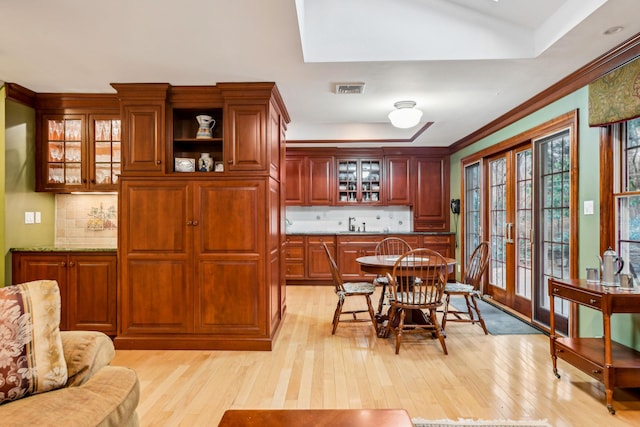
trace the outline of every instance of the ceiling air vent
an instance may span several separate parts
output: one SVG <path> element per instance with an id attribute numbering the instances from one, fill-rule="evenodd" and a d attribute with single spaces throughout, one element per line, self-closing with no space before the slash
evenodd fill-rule
<path id="1" fill-rule="evenodd" d="M 336 84 L 335 89 L 336 94 L 363 94 L 364 90 L 365 83 L 361 82 L 357 82 L 355 83 L 340 83 Z"/>

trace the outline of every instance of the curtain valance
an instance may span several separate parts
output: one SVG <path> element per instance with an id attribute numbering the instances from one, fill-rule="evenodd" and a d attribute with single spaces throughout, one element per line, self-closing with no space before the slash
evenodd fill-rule
<path id="1" fill-rule="evenodd" d="M 610 72 L 589 84 L 589 126 L 602 126 L 635 118 L 640 116 L 640 57 Z"/>

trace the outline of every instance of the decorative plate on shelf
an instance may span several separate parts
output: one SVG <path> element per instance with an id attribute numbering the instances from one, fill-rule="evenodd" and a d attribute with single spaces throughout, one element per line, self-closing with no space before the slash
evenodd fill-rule
<path id="1" fill-rule="evenodd" d="M 191 158 L 175 158 L 174 163 L 174 168 L 176 172 L 195 172 L 195 159 Z"/>

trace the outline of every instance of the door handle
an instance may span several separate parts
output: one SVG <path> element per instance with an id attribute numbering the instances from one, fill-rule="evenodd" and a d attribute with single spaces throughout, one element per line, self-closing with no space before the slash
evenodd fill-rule
<path id="1" fill-rule="evenodd" d="M 508 223 L 505 225 L 506 229 L 506 242 L 509 243 L 514 243 L 513 234 L 513 223 Z"/>

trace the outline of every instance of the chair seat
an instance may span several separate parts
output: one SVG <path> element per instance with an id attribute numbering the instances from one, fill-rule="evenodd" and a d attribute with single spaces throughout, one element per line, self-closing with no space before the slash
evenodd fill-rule
<path id="1" fill-rule="evenodd" d="M 453 283 L 446 283 L 444 292 L 447 293 L 472 293 L 476 292 L 473 285 L 466 284 L 457 282 Z"/>
<path id="2" fill-rule="evenodd" d="M 406 293 L 402 292 L 404 293 L 398 293 L 397 296 L 397 302 L 401 304 L 405 304 L 412 305 L 417 304 L 425 300 L 425 295 L 422 293 L 417 294 L 411 293 Z"/>
<path id="3" fill-rule="evenodd" d="M 386 277 L 382 276 L 378 276 L 372 281 L 376 284 L 381 285 L 388 285 L 388 280 Z"/>
<path id="4" fill-rule="evenodd" d="M 346 294 L 370 294 L 375 292 L 375 284 L 368 282 L 344 282 L 343 285 Z"/>

